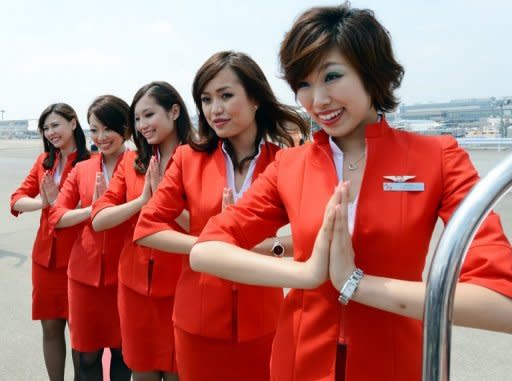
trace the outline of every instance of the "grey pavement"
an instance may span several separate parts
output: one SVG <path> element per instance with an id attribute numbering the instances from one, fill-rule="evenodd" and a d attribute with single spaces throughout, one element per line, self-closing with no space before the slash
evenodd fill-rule
<path id="1" fill-rule="evenodd" d="M 39 150 L 38 142 L 9 142 L 0 140 L 0 166 L 3 171 L 0 190 L 0 216 L 4 222 L 0 226 L 0 377 L 0 381 L 43 381 L 48 379 L 46 373 L 43 360 L 41 344 L 41 330 L 39 322 L 31 322 L 31 261 L 30 256 L 32 244 L 38 224 L 39 212 L 25 214 L 17 218 L 11 216 L 8 209 L 9 196 L 27 174 Z M 463 381 L 498 380 L 512 380 L 512 336 L 479 330 L 455 327 L 453 331 L 451 379 Z M 471 151 L 471 155 L 481 173 L 485 173 L 509 152 L 485 151 Z M 505 196 L 496 209 L 502 216 L 504 226 L 508 237 L 512 237 L 512 196 Z M 72 380 L 71 362 L 68 352 L 66 380 Z M 442 229 L 442 225 L 438 224 L 433 242 L 433 246 Z"/>

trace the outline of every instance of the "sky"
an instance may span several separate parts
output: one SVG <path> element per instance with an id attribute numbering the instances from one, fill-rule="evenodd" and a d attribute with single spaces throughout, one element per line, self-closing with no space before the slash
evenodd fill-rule
<path id="1" fill-rule="evenodd" d="M 196 71 L 209 56 L 220 50 L 237 50 L 247 53 L 261 66 L 278 98 L 285 103 L 296 105 L 293 93 L 280 77 L 278 50 L 284 35 L 298 15 L 312 6 L 340 4 L 340 1 L 282 0 L 237 1 L 231 0 L 200 1 L 188 0 L 103 1 L 91 0 L 81 2 L 54 0 L 0 0 L 0 110 L 4 110 L 4 119 L 36 119 L 44 108 L 54 102 L 66 102 L 75 108 L 83 126 L 87 128 L 85 117 L 88 106 L 96 96 L 107 94 L 117 95 L 129 103 L 138 88 L 153 80 L 166 80 L 181 93 L 192 115 L 196 113 L 191 94 L 191 85 Z M 475 1 L 471 0 L 351 0 L 352 7 L 372 9 L 391 35 L 396 56 L 405 68 L 405 76 L 398 94 L 404 104 L 442 101 L 456 99 L 512 96 L 512 50 L 511 46 L 512 2 L 508 0 Z"/>

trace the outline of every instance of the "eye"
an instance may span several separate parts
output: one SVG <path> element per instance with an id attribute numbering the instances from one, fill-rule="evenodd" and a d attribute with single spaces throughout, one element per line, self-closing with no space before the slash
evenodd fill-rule
<path id="1" fill-rule="evenodd" d="M 304 88 L 309 87 L 309 84 L 307 82 L 303 81 L 299 82 L 298 82 L 297 86 L 297 90 Z"/>
<path id="2" fill-rule="evenodd" d="M 94 128 L 90 128 L 90 133 L 91 133 L 95 134 L 97 131 L 98 130 Z"/>
<path id="3" fill-rule="evenodd" d="M 153 112 L 147 112 L 149 113 L 145 114 L 145 117 L 148 118 L 152 117 L 154 114 Z"/>
<path id="4" fill-rule="evenodd" d="M 325 82 L 329 82 L 337 79 L 342 77 L 343 75 L 337 72 L 330 72 L 325 75 Z"/>
<path id="5" fill-rule="evenodd" d="M 209 104 L 211 102 L 211 98 L 207 96 L 202 96 L 201 99 L 201 103 L 204 104 Z"/>
<path id="6" fill-rule="evenodd" d="M 233 94 L 231 93 L 223 93 L 222 96 L 221 96 L 223 100 L 227 100 L 233 97 Z"/>

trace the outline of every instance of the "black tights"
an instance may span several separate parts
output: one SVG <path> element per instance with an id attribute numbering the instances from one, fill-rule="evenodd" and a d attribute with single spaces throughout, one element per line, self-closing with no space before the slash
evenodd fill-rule
<path id="1" fill-rule="evenodd" d="M 80 362 L 78 376 L 78 381 L 103 381 L 103 370 L 102 363 L 103 349 L 100 350 L 93 352 L 80 352 Z M 111 354 L 110 371 L 110 381 L 129 381 L 131 376 L 131 372 L 124 362 L 121 351 L 120 349 L 110 349 Z"/>
<path id="2" fill-rule="evenodd" d="M 160 380 L 167 381 L 178 381 L 179 379 L 177 375 L 173 373 L 169 373 L 163 372 L 156 371 L 152 372 L 134 372 L 133 375 L 133 380 L 136 381 L 162 381 Z"/>
<path id="3" fill-rule="evenodd" d="M 64 381 L 64 373 L 66 353 L 65 331 L 66 323 L 66 319 L 54 319 L 52 320 L 41 320 L 43 335 L 43 351 L 46 368 L 50 381 Z M 75 371 L 75 380 L 76 378 L 78 363 L 78 357 L 74 351 L 72 353 L 72 358 Z"/>

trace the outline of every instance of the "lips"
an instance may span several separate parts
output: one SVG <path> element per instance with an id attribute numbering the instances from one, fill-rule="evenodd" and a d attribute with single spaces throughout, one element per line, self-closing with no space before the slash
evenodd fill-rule
<path id="1" fill-rule="evenodd" d="M 216 128 L 222 128 L 225 124 L 229 122 L 229 119 L 223 118 L 217 118 L 213 120 L 213 123 Z"/>
<path id="2" fill-rule="evenodd" d="M 342 108 L 341 109 L 323 112 L 321 113 L 317 113 L 318 118 L 322 124 L 329 126 L 335 123 L 344 115 L 345 110 L 346 109 Z"/>

